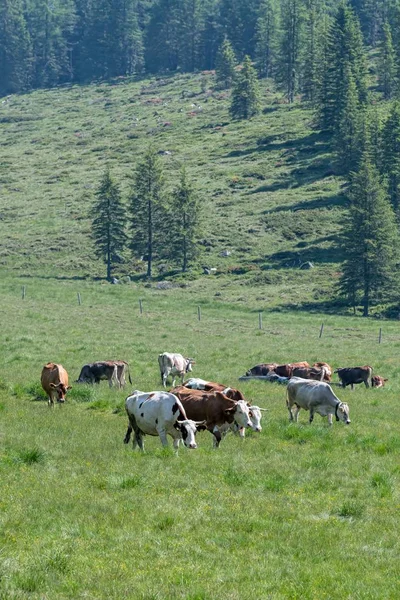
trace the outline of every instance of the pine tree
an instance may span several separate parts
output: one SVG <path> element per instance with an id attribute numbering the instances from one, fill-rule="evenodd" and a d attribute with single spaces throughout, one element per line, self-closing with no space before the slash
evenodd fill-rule
<path id="1" fill-rule="evenodd" d="M 97 215 L 92 224 L 92 234 L 94 241 L 96 255 L 103 260 L 107 267 L 107 280 L 111 281 L 113 265 L 117 262 L 120 262 L 120 253 L 123 249 L 125 245 L 127 236 L 125 232 L 126 216 L 125 209 L 122 203 L 120 191 L 118 186 L 112 179 L 108 169 L 103 177 L 96 195 L 97 201 L 94 206 L 94 213 Z"/>
<path id="2" fill-rule="evenodd" d="M 258 74 L 261 77 L 271 77 L 275 60 L 277 38 L 276 33 L 276 6 L 274 0 L 263 0 L 260 6 L 259 15 L 256 26 L 255 61 Z"/>
<path id="3" fill-rule="evenodd" d="M 293 103 L 299 77 L 299 70 L 300 48 L 304 17 L 302 0 L 282 0 L 281 5 L 281 28 L 280 57 L 279 79 L 289 103 Z"/>
<path id="4" fill-rule="evenodd" d="M 199 236 L 200 218 L 200 205 L 198 197 L 187 177 L 185 169 L 183 168 L 180 175 L 180 180 L 178 185 L 172 194 L 171 213 L 171 226 L 169 235 L 168 254 L 167 258 L 171 258 L 181 266 L 182 272 L 186 272 L 190 263 L 197 257 L 199 249 L 197 241 Z"/>
<path id="5" fill-rule="evenodd" d="M 366 151 L 362 158 L 359 171 L 353 175 L 349 193 L 350 204 L 348 217 L 345 223 L 342 241 L 343 249 L 348 257 L 343 264 L 343 272 L 339 284 L 341 294 L 346 296 L 355 307 L 359 302 L 363 307 L 363 315 L 368 317 L 371 304 L 377 301 L 389 301 L 394 294 L 398 286 L 396 278 L 396 265 L 398 258 L 399 238 L 394 214 L 389 202 L 385 188 L 376 169 L 371 162 Z"/>
<path id="6" fill-rule="evenodd" d="M 216 73 L 216 85 L 221 89 L 227 89 L 231 88 L 235 78 L 236 73 L 235 70 L 237 63 L 233 49 L 228 39 L 226 37 L 225 39 L 217 52 L 215 69 Z"/>
<path id="7" fill-rule="evenodd" d="M 367 99 L 367 84 L 366 79 L 367 69 L 362 36 L 359 24 L 351 9 L 343 2 L 338 9 L 327 36 L 327 43 L 323 62 L 325 69 L 322 75 L 318 96 L 317 119 L 319 128 L 337 133 L 346 100 L 347 92 L 345 71 L 349 69 L 354 79 L 360 104 L 364 104 Z"/>
<path id="8" fill-rule="evenodd" d="M 345 69 L 343 85 L 345 91 L 343 101 L 343 108 L 338 125 L 336 134 L 334 138 L 334 146 L 336 154 L 336 160 L 339 172 L 343 174 L 347 174 L 357 169 L 361 155 L 362 149 L 361 141 L 362 133 L 361 111 L 355 81 L 350 69 L 348 65 Z"/>
<path id="9" fill-rule="evenodd" d="M 383 156 L 382 157 L 382 171 L 388 182 L 388 191 L 391 204 L 398 218 L 400 217 L 400 126 L 400 104 L 397 100 L 392 106 L 388 117 L 384 125 L 382 135 Z"/>
<path id="10" fill-rule="evenodd" d="M 23 3 L 19 0 L 6 0 L 0 3 L 0 95 L 4 95 L 23 91 L 30 87 L 31 79 L 31 51 L 29 35 L 27 29 L 23 11 Z"/>
<path id="11" fill-rule="evenodd" d="M 378 76 L 379 84 L 385 99 L 390 99 L 393 95 L 395 89 L 396 67 L 396 62 L 395 52 L 392 39 L 391 29 L 389 24 L 386 20 L 382 27 L 382 37 L 379 49 Z"/>
<path id="12" fill-rule="evenodd" d="M 137 165 L 132 192 L 130 197 L 131 219 L 131 239 L 130 248 L 135 256 L 144 256 L 147 263 L 147 276 L 151 278 L 154 256 L 161 251 L 168 233 L 167 228 L 168 222 L 165 204 L 165 193 L 162 167 L 158 156 L 153 148 L 149 147 L 144 156 L 142 161 Z"/>
<path id="13" fill-rule="evenodd" d="M 230 108 L 230 113 L 233 118 L 240 119 L 248 119 L 260 111 L 260 97 L 258 81 L 256 72 L 251 63 L 250 57 L 246 56 L 243 63 L 242 69 L 238 75 L 232 91 L 231 103 Z"/>
<path id="14" fill-rule="evenodd" d="M 305 99 L 312 105 L 316 105 L 317 95 L 317 91 L 320 83 L 321 71 L 321 66 L 327 26 L 327 16 L 323 13 L 324 8 L 320 0 L 305 0 L 305 7 L 304 30 L 304 41 L 300 49 L 302 57 L 302 83 L 301 87 Z"/>

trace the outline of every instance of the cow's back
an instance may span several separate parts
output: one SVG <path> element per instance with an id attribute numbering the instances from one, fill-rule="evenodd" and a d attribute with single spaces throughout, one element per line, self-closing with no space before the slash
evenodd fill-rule
<path id="1" fill-rule="evenodd" d="M 235 402 L 231 400 L 219 392 L 205 393 L 201 390 L 191 390 L 182 387 L 171 390 L 181 401 L 188 419 L 196 421 L 201 421 L 205 420 L 208 424 L 223 424 L 226 420 L 225 410 L 235 407 Z"/>
<path id="2" fill-rule="evenodd" d="M 47 389 L 50 389 L 50 383 L 57 385 L 62 382 L 66 386 L 68 386 L 68 375 L 66 371 L 62 365 L 54 363 L 48 363 L 42 368 L 41 379 L 42 386 L 47 392 Z"/>

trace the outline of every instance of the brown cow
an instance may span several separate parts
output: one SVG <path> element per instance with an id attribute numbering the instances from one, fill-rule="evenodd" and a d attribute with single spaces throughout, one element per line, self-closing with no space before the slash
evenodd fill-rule
<path id="1" fill-rule="evenodd" d="M 196 378 L 192 378 L 184 382 L 183 386 L 189 389 L 209 391 L 218 391 L 223 393 L 229 398 L 237 401 L 241 400 L 245 400 L 242 392 L 237 389 L 229 387 L 223 384 L 207 381 L 200 379 Z"/>
<path id="2" fill-rule="evenodd" d="M 221 440 L 221 434 L 217 427 L 227 423 L 232 423 L 235 421 L 239 427 L 252 427 L 249 412 L 249 408 L 246 402 L 242 400 L 238 401 L 232 400 L 220 391 L 210 392 L 205 392 L 201 390 L 192 390 L 181 386 L 172 390 L 172 393 L 178 397 L 182 403 L 188 419 L 196 421 L 206 421 L 206 427 L 214 436 L 214 447 L 218 447 Z M 201 414 L 203 418 L 196 418 Z"/>
<path id="3" fill-rule="evenodd" d="M 354 390 L 354 384 L 364 383 L 367 388 L 369 387 L 369 380 L 372 376 L 372 367 L 365 365 L 367 366 L 348 368 L 339 368 L 334 371 L 334 373 L 337 373 L 342 386 L 344 389 L 347 385 L 351 385 L 351 389 Z"/>
<path id="4" fill-rule="evenodd" d="M 388 380 L 387 378 L 384 378 L 378 375 L 375 375 L 371 377 L 371 381 L 372 387 L 378 387 L 376 388 L 383 387 Z"/>
<path id="5" fill-rule="evenodd" d="M 312 367 L 296 367 L 292 369 L 292 377 L 299 377 L 305 379 L 315 380 L 322 381 L 325 375 L 325 369 L 322 368 L 320 369 Z"/>
<path id="6" fill-rule="evenodd" d="M 54 401 L 53 396 L 56 395 L 57 402 L 62 403 L 66 400 L 66 392 L 72 387 L 68 385 L 68 374 L 62 365 L 54 363 L 48 363 L 42 368 L 41 379 L 41 383 L 42 387 L 48 396 L 48 402 L 49 406 L 54 406 Z"/>
<path id="7" fill-rule="evenodd" d="M 313 364 L 313 368 L 321 369 L 325 369 L 325 374 L 323 380 L 327 382 L 330 382 L 332 378 L 332 369 L 328 363 L 324 362 L 316 362 Z"/>
<path id="8" fill-rule="evenodd" d="M 268 375 L 272 370 L 273 372 L 277 366 L 278 368 L 278 363 L 263 363 L 253 367 L 246 372 L 245 376 L 249 377 L 252 376 L 264 376 Z"/>

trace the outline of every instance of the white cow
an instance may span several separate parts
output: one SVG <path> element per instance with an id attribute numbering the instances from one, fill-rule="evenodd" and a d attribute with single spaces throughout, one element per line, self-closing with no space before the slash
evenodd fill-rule
<path id="1" fill-rule="evenodd" d="M 192 371 L 192 366 L 196 362 L 190 358 L 184 358 L 181 354 L 164 352 L 158 356 L 158 360 L 160 369 L 161 379 L 164 387 L 166 387 L 167 378 L 171 375 L 173 376 L 172 386 L 175 387 L 175 378 L 177 374 L 180 378 L 182 383 L 186 373 Z"/>
<path id="2" fill-rule="evenodd" d="M 199 378 L 190 378 L 182 384 L 189 389 L 201 390 L 205 390 L 209 382 L 203 379 Z"/>
<path id="3" fill-rule="evenodd" d="M 251 429 L 257 432 L 261 432 L 262 429 L 261 424 L 262 412 L 267 410 L 255 405 L 248 406 L 250 422 L 251 422 Z M 226 423 L 218 428 L 223 438 L 230 430 L 234 432 L 232 433 L 238 434 L 243 440 L 245 437 L 245 428 L 241 426 L 235 421 L 232 423 Z"/>
<path id="4" fill-rule="evenodd" d="M 140 449 L 144 451 L 143 435 L 159 436 L 163 447 L 168 446 L 167 433 L 174 439 L 173 446 L 177 450 L 181 439 L 188 448 L 197 448 L 195 437 L 198 430 L 205 429 L 205 424 L 188 420 L 185 411 L 180 400 L 173 394 L 162 391 L 158 391 L 147 393 L 135 390 L 132 395 L 126 398 L 125 407 L 129 421 L 124 443 L 128 443 L 133 429 L 135 436 L 133 442 L 133 449 L 138 445 Z"/>
<path id="5" fill-rule="evenodd" d="M 349 416 L 349 408 L 347 404 L 340 401 L 335 394 L 329 384 L 321 381 L 303 379 L 298 377 L 292 377 L 287 385 L 287 398 L 286 402 L 289 413 L 290 421 L 298 421 L 298 414 L 301 408 L 310 411 L 309 423 L 313 421 L 315 411 L 322 416 L 328 416 L 328 423 L 332 426 L 332 416 L 335 415 L 337 421 L 341 420 L 347 424 L 351 422 Z M 297 407 L 294 416 L 292 410 L 293 405 Z"/>

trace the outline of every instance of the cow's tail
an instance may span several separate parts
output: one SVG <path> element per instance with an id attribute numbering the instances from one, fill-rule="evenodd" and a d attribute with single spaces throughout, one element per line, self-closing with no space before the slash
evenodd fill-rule
<path id="1" fill-rule="evenodd" d="M 127 367 L 128 379 L 130 384 L 132 385 L 132 381 L 130 373 L 130 371 L 128 363 L 126 363 Z"/>
<path id="2" fill-rule="evenodd" d="M 371 384 L 372 382 L 372 376 L 373 368 L 371 366 L 367 366 L 368 370 L 368 378 L 371 379 Z"/>
<path id="3" fill-rule="evenodd" d="M 175 396 L 177 401 L 177 402 L 180 412 L 179 418 L 182 420 L 188 420 L 185 410 L 181 401 L 177 396 Z"/>

